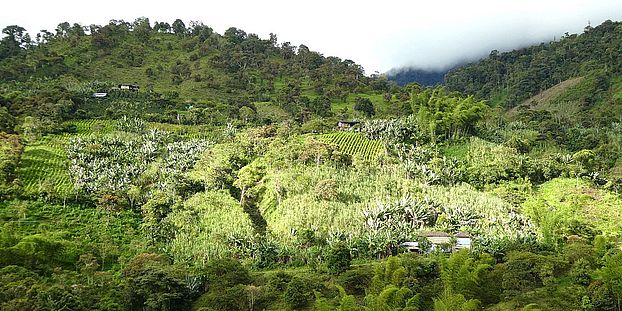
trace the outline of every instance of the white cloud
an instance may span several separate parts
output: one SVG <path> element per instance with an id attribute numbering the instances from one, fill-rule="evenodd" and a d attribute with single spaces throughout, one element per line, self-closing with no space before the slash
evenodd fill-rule
<path id="1" fill-rule="evenodd" d="M 221 33 L 231 25 L 267 38 L 270 32 L 276 33 L 281 41 L 289 41 L 295 45 L 304 44 L 321 53 L 351 59 L 363 65 L 368 73 L 375 71 L 385 71 L 394 67 L 411 66 L 423 68 L 442 68 L 458 61 L 486 56 L 491 49 L 505 50 L 541 42 L 547 42 L 568 32 L 573 33 L 581 32 L 588 22 L 596 25 L 607 19 L 622 20 L 622 1 L 618 0 L 495 0 L 452 1 L 448 0 L 426 1 L 333 1 L 321 0 L 300 2 L 276 0 L 256 1 L 147 1 L 110 0 L 100 2 L 23 0 L 0 3 L 0 26 L 15 24 L 26 27 L 33 36 L 41 29 L 53 30 L 58 23 L 65 21 L 86 24 L 105 24 L 111 19 L 122 19 L 130 21 L 142 16 L 149 17 L 151 21 L 172 21 L 177 18 L 202 21 Z"/>

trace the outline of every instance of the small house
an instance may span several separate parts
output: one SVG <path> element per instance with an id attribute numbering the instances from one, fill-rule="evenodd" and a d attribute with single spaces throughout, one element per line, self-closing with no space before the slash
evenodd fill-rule
<path id="1" fill-rule="evenodd" d="M 428 232 L 421 235 L 431 241 L 429 242 L 435 245 L 444 244 L 450 244 L 451 242 L 452 237 L 450 234 L 443 232 Z"/>
<path id="2" fill-rule="evenodd" d="M 337 127 L 341 130 L 350 130 L 355 129 L 353 128 L 361 123 L 362 122 L 358 121 L 339 121 L 337 125 Z"/>
<path id="3" fill-rule="evenodd" d="M 139 86 L 136 84 L 119 84 L 118 87 L 121 90 L 138 91 L 139 91 Z"/>
<path id="4" fill-rule="evenodd" d="M 460 232 L 459 233 L 455 235 L 456 239 L 456 244 L 454 248 L 457 250 L 466 249 L 470 249 L 471 247 L 471 243 L 472 241 L 470 236 L 468 233 Z"/>
<path id="5" fill-rule="evenodd" d="M 108 96 L 109 95 L 105 92 L 96 92 L 91 95 L 94 98 L 104 98 Z"/>
<path id="6" fill-rule="evenodd" d="M 452 251 L 451 247 L 452 241 L 452 235 L 444 232 L 428 232 L 421 235 L 426 238 L 431 244 L 429 251 L 433 251 L 450 252 Z"/>

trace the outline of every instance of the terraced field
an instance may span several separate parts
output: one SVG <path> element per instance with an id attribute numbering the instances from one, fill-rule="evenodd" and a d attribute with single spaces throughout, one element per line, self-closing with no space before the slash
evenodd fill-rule
<path id="1" fill-rule="evenodd" d="M 338 145 L 341 151 L 352 156 L 360 155 L 361 156 L 368 160 L 373 160 L 384 152 L 384 148 L 382 144 L 379 140 L 372 140 L 368 139 L 359 133 L 347 132 L 334 132 L 336 133 L 325 134 L 320 136 L 321 140 Z"/>
<path id="2" fill-rule="evenodd" d="M 72 193 L 73 187 L 67 171 L 68 163 L 67 157 L 65 153 L 65 147 L 68 140 L 68 136 L 47 136 L 32 144 L 26 146 L 20 163 L 19 174 L 25 194 L 35 196 L 44 193 L 56 194 L 62 196 L 67 196 Z"/>

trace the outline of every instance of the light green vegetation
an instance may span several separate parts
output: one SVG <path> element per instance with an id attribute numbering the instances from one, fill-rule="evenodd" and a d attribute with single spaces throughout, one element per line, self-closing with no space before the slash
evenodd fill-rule
<path id="1" fill-rule="evenodd" d="M 253 236 L 251 221 L 238 202 L 225 192 L 219 192 L 199 193 L 190 198 L 181 205 L 176 205 L 165 221 L 174 227 L 176 234 L 170 245 L 169 252 L 177 262 L 193 265 L 204 266 L 208 261 L 218 258 L 240 257 L 245 255 L 242 250 L 236 250 L 230 246 L 238 240 L 244 240 Z"/>
<path id="2" fill-rule="evenodd" d="M 319 171 L 307 166 L 293 166 L 284 171 L 268 172 L 265 178 L 265 194 L 260 206 L 262 212 L 268 223 L 268 229 L 284 243 L 288 244 L 294 239 L 293 232 L 311 228 L 322 234 L 333 235 L 337 237 L 341 234 L 351 241 L 363 236 L 373 236 L 374 232 L 365 223 L 364 212 L 375 209 L 379 204 L 391 203 L 410 196 L 414 201 L 431 202 L 429 213 L 438 213 L 438 220 L 431 226 L 419 228 L 421 230 L 461 230 L 470 232 L 476 237 L 511 237 L 529 235 L 532 228 L 526 219 L 514 211 L 512 205 L 500 198 L 483 193 L 466 184 L 453 187 L 428 186 L 415 180 L 408 179 L 404 170 L 399 167 L 386 167 L 382 169 L 370 169 L 363 167 L 355 169 L 337 168 L 322 166 Z M 414 238 L 419 232 L 415 231 L 403 233 Z"/>
<path id="3" fill-rule="evenodd" d="M 591 226 L 605 234 L 619 237 L 622 233 L 622 201 L 618 195 L 605 190 L 594 187 L 584 180 L 567 178 L 558 178 L 542 184 L 532 198 L 528 199 L 523 205 L 522 210 L 538 227 L 540 235 L 545 239 L 549 239 L 560 236 L 574 227 Z"/>
<path id="4" fill-rule="evenodd" d="M 67 137 L 56 136 L 52 137 L 44 137 L 33 144 L 27 145 L 24 151 L 18 172 L 21 180 L 24 186 L 24 191 L 26 195 L 35 196 L 47 193 L 57 194 L 63 197 L 67 197 L 73 193 L 73 187 L 68 174 L 68 161 L 65 149 L 68 141 Z"/>

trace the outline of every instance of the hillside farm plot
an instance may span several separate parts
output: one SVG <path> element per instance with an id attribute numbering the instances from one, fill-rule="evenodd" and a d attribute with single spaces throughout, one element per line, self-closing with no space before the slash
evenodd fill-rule
<path id="1" fill-rule="evenodd" d="M 368 160 L 373 160 L 384 152 L 384 147 L 381 141 L 368 139 L 359 133 L 347 132 L 334 132 L 336 133 L 325 134 L 320 136 L 320 139 L 326 142 L 338 145 L 341 151 L 352 156 L 361 156 Z"/>
<path id="2" fill-rule="evenodd" d="M 55 193 L 62 196 L 70 195 L 73 191 L 73 187 L 67 170 L 68 166 L 68 160 L 65 151 L 65 147 L 69 137 L 63 136 L 49 136 L 43 138 L 36 142 L 25 147 L 20 164 L 18 172 L 20 178 L 26 195 L 37 195 L 44 192 L 51 193 Z"/>
<path id="3" fill-rule="evenodd" d="M 36 196 L 42 193 L 52 193 L 61 196 L 67 196 L 73 193 L 73 186 L 68 173 L 68 168 L 69 164 L 66 152 L 66 147 L 71 137 L 76 136 L 86 137 L 95 134 L 101 134 L 108 133 L 114 130 L 114 121 L 108 120 L 78 120 L 65 122 L 65 125 L 74 125 L 76 133 L 66 133 L 59 135 L 53 135 L 45 136 L 25 147 L 19 167 L 18 174 L 23 185 L 24 194 L 31 196 Z"/>
<path id="4" fill-rule="evenodd" d="M 77 120 L 69 121 L 64 124 L 69 125 L 74 125 L 76 129 L 76 134 L 68 133 L 64 134 L 64 136 L 88 136 L 94 134 L 104 134 L 109 133 L 115 130 L 115 120 L 104 120 L 88 119 L 86 120 Z"/>
<path id="5" fill-rule="evenodd" d="M 86 137 L 109 134 L 116 131 L 116 120 L 100 120 L 90 119 L 67 121 L 64 125 L 75 126 L 73 133 L 45 136 L 26 146 L 18 170 L 18 175 L 23 185 L 24 194 L 28 196 L 37 196 L 46 193 L 65 197 L 75 192 L 68 170 L 69 166 L 69 160 L 66 151 L 67 145 L 72 137 Z M 214 133 L 204 127 L 196 126 L 175 125 L 158 123 L 148 123 L 148 128 L 162 130 L 187 138 L 204 138 Z"/>

